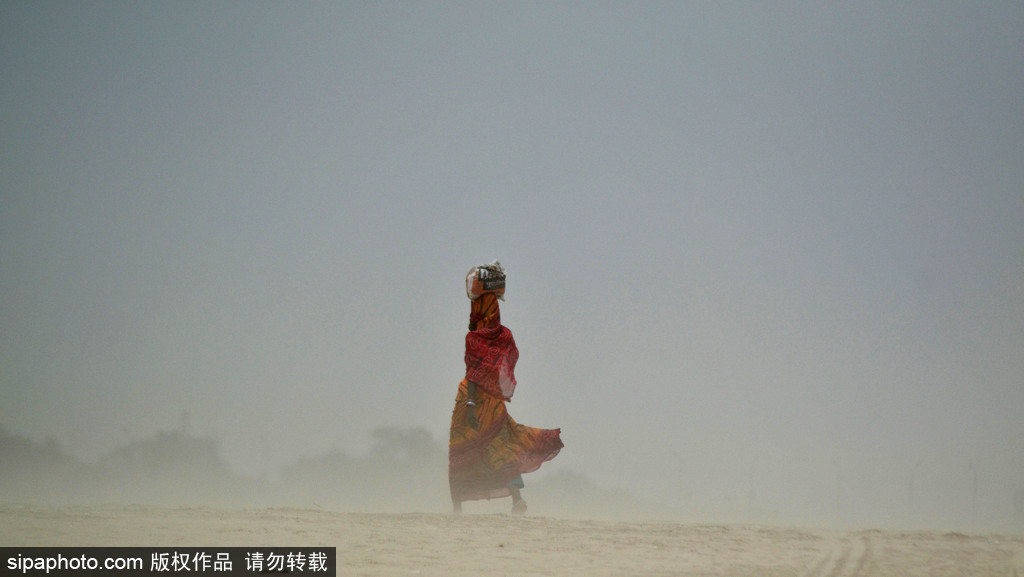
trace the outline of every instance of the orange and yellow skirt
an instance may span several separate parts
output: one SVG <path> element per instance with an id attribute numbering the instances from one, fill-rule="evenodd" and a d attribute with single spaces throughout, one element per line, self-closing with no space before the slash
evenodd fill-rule
<path id="1" fill-rule="evenodd" d="M 460 384 L 451 420 L 449 451 L 449 481 L 453 501 L 501 498 L 511 495 L 511 487 L 523 487 L 521 475 L 537 470 L 541 464 L 554 458 L 563 446 L 560 436 L 560 429 L 539 429 L 518 424 L 509 415 L 504 401 L 478 390 L 475 414 L 480 425 L 475 429 L 469 426 L 466 413 L 467 381 L 463 380 Z"/>

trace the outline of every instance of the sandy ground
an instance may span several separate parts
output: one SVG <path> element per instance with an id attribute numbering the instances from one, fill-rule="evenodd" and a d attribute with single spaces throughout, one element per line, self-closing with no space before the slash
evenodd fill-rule
<path id="1" fill-rule="evenodd" d="M 755 526 L 727 526 L 571 520 L 534 516 L 516 517 L 500 514 L 371 514 L 283 508 L 252 510 L 201 508 L 165 508 L 142 506 L 58 507 L 0 506 L 0 544 L 7 546 L 336 546 L 339 576 L 502 576 L 631 575 L 855 577 L 860 576 L 979 576 L 1024 577 L 1024 536 L 982 535 L 936 532 L 834 531 Z"/>

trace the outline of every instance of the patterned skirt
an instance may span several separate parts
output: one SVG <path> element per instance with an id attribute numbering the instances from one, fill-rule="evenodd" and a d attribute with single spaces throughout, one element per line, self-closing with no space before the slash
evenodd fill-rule
<path id="1" fill-rule="evenodd" d="M 449 478 L 452 500 L 459 501 L 500 498 L 511 495 L 511 486 L 522 486 L 521 475 L 537 470 L 541 464 L 554 458 L 563 446 L 560 436 L 560 429 L 539 429 L 518 424 L 510 417 L 503 400 L 478 392 L 475 413 L 480 426 L 474 429 L 469 426 L 466 417 L 467 381 L 463 380 L 460 384 L 451 422 L 449 452 Z"/>

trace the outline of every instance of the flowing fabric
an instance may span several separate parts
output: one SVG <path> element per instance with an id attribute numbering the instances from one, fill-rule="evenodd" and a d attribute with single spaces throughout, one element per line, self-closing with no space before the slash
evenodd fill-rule
<path id="1" fill-rule="evenodd" d="M 494 328 L 483 328 L 469 332 L 466 336 L 465 351 L 466 379 L 475 384 L 487 394 L 505 400 L 511 400 L 516 384 L 514 369 L 519 353 L 511 333 L 505 326 L 499 326 Z"/>
<path id="2" fill-rule="evenodd" d="M 466 339 L 466 357 L 467 377 L 460 383 L 451 420 L 449 455 L 449 480 L 453 501 L 500 498 L 510 495 L 512 486 L 522 486 L 521 475 L 537 470 L 541 464 L 554 458 L 563 447 L 559 429 L 540 429 L 517 424 L 507 412 L 506 401 L 511 399 L 515 387 L 514 368 L 519 355 L 511 332 L 501 324 L 495 295 L 486 294 L 473 301 L 470 323 L 471 330 Z M 474 429 L 467 422 L 468 382 L 473 382 L 477 389 L 475 415 L 480 425 Z"/>

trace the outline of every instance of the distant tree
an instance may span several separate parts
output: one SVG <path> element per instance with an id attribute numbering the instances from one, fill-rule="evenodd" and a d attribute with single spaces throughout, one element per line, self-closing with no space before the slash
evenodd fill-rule
<path id="1" fill-rule="evenodd" d="M 201 504 L 250 505 L 255 483 L 231 472 L 221 458 L 219 444 L 215 439 L 193 436 L 179 430 L 158 432 L 153 436 L 116 449 L 100 460 L 97 473 L 102 498 L 150 503 L 184 505 Z"/>
<path id="2" fill-rule="evenodd" d="M 26 437 L 10 433 L 0 424 L 0 474 L 11 471 L 17 467 L 60 464 L 65 465 L 72 464 L 75 460 L 63 452 L 55 441 L 49 438 L 41 443 L 36 442 Z"/>
<path id="3" fill-rule="evenodd" d="M 74 458 L 65 453 L 53 439 L 48 439 L 40 443 L 23 436 L 13 434 L 0 425 L 0 499 L 12 501 L 45 502 L 66 502 L 71 489 L 76 486 L 85 466 Z"/>
<path id="4" fill-rule="evenodd" d="M 134 442 L 110 452 L 101 462 L 102 465 L 113 468 L 132 471 L 145 476 L 158 476 L 166 474 L 191 474 L 204 476 L 228 474 L 227 469 L 220 457 L 219 444 L 213 439 L 192 436 L 180 431 L 160 431 L 150 438 Z"/>
<path id="5" fill-rule="evenodd" d="M 303 506 L 313 505 L 342 510 L 419 510 L 446 503 L 447 462 L 446 450 L 435 442 L 426 429 L 386 427 L 372 431 L 373 445 L 364 456 L 352 457 L 336 450 L 322 456 L 304 457 L 282 469 L 274 494 L 275 503 Z"/>
<path id="6" fill-rule="evenodd" d="M 372 433 L 375 442 L 370 454 L 371 458 L 375 458 L 391 465 L 398 465 L 414 468 L 433 467 L 445 458 L 445 451 L 433 439 L 428 431 L 423 428 L 402 429 L 391 427 L 377 428 Z"/>

